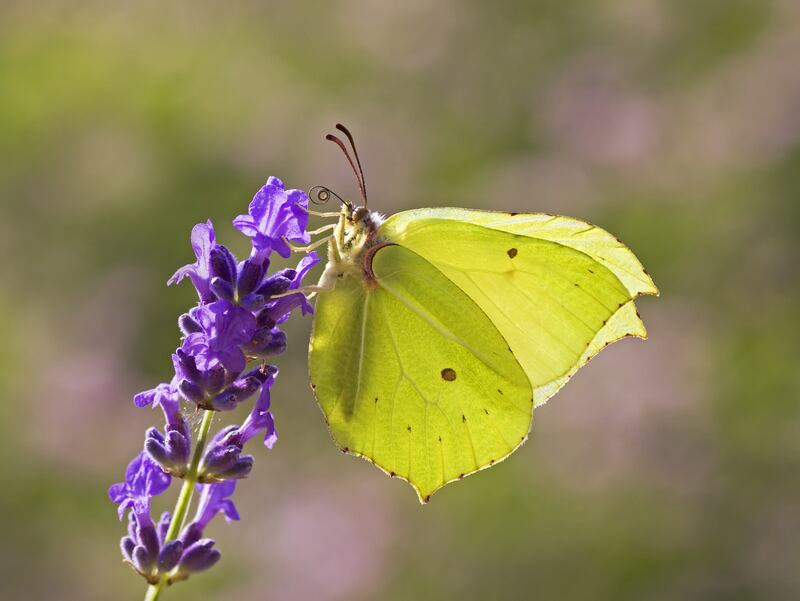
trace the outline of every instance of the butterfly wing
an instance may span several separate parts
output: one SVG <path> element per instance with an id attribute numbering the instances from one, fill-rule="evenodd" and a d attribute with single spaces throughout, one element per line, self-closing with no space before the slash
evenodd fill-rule
<path id="1" fill-rule="evenodd" d="M 478 304 L 502 333 L 531 381 L 536 405 L 542 404 L 562 386 L 575 371 L 609 343 L 626 336 L 646 337 L 646 333 L 632 301 L 638 294 L 654 294 L 658 291 L 633 253 L 607 232 L 589 224 L 568 218 L 539 214 L 518 215 L 460 209 L 423 209 L 396 214 L 383 224 L 378 234 L 389 240 L 412 250 L 432 263 Z"/>
<path id="2" fill-rule="evenodd" d="M 378 250 L 371 261 L 376 282 L 365 282 L 353 277 L 339 279 L 334 290 L 320 294 L 317 303 L 309 357 L 311 382 L 335 442 L 345 451 L 366 458 L 390 474 L 408 480 L 424 502 L 440 486 L 504 459 L 524 441 L 529 431 L 533 405 L 530 381 L 501 334 L 477 303 L 427 261 L 407 248 L 391 245 Z"/>
<path id="3" fill-rule="evenodd" d="M 581 251 L 608 268 L 622 282 L 633 298 L 639 295 L 658 294 L 658 289 L 633 252 L 609 232 L 586 222 L 568 217 L 539 213 L 509 213 L 458 208 L 431 208 L 406 211 L 393 215 L 382 225 L 381 234 L 395 241 L 401 241 L 407 226 L 423 219 L 438 219 L 470 223 L 505 232 L 547 240 Z"/>

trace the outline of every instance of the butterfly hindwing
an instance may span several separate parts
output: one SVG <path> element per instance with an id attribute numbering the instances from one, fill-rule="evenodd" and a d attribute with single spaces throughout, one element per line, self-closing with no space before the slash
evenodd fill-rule
<path id="1" fill-rule="evenodd" d="M 440 486 L 503 459 L 523 441 L 529 432 L 533 402 L 531 384 L 502 334 L 475 301 L 428 261 L 402 246 L 390 245 L 377 250 L 372 261 L 373 283 L 351 278 L 340 279 L 333 291 L 322 294 L 318 299 L 310 352 L 311 381 L 336 443 L 345 450 L 371 460 L 387 472 L 410 481 L 423 501 Z"/>

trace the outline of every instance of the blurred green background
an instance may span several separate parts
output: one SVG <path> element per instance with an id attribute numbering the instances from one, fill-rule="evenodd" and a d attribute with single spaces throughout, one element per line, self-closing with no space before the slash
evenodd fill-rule
<path id="1" fill-rule="evenodd" d="M 523 599 L 591 600 L 799 599 L 800 595 L 800 379 L 798 373 L 800 217 L 800 4 L 795 0 L 672 0 L 459 2 L 455 0 L 289 2 L 86 2 L 5 0 L 0 6 L 0 419 L 0 599 L 86 600 L 141 599 L 145 583 L 121 563 L 117 545 L 124 530 L 104 492 L 141 446 L 144 429 L 161 414 L 133 407 L 131 395 L 170 377 L 169 355 L 178 343 L 176 316 L 195 300 L 189 285 L 167 290 L 165 280 L 192 257 L 188 242 L 191 225 L 211 217 L 222 241 L 242 253 L 247 244 L 229 225 L 269 175 L 279 175 L 291 188 L 325 184 L 351 198 L 358 192 L 339 151 L 321 139 L 340 120 L 357 135 L 373 207 L 388 213 L 420 206 L 459 206 L 565 214 L 588 220 L 614 232 L 639 255 L 663 293 L 638 302 L 651 339 L 616 343 L 583 369 L 536 417 L 532 438 L 510 461 L 445 489 L 423 508 L 407 485 L 335 450 L 306 382 L 306 352 L 310 318 L 293 318 L 273 402 L 281 440 L 272 452 L 253 445 L 257 467 L 237 493 L 242 522 L 209 528 L 224 554 L 218 568 L 167 591 L 166 600 Z"/>

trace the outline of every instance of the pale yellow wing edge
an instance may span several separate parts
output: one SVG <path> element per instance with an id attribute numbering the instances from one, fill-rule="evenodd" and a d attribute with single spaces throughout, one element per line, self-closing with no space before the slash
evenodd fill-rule
<path id="1" fill-rule="evenodd" d="M 604 326 L 600 329 L 573 368 L 563 376 L 533 390 L 534 408 L 542 405 L 560 390 L 575 373 L 605 347 L 612 343 L 627 337 L 647 338 L 647 332 L 638 314 L 633 299 L 616 311 Z"/>

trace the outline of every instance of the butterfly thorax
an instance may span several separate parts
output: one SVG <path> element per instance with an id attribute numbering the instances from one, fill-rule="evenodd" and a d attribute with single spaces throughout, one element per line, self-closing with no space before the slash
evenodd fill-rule
<path id="1" fill-rule="evenodd" d="M 337 279 L 348 277 L 358 277 L 368 285 L 375 280 L 370 268 L 371 256 L 375 249 L 385 243 L 378 235 L 378 228 L 384 220 L 383 216 L 364 207 L 356 207 L 346 202 L 342 207 L 334 232 L 328 243 L 328 262 L 318 284 L 319 288 L 332 289 Z"/>

